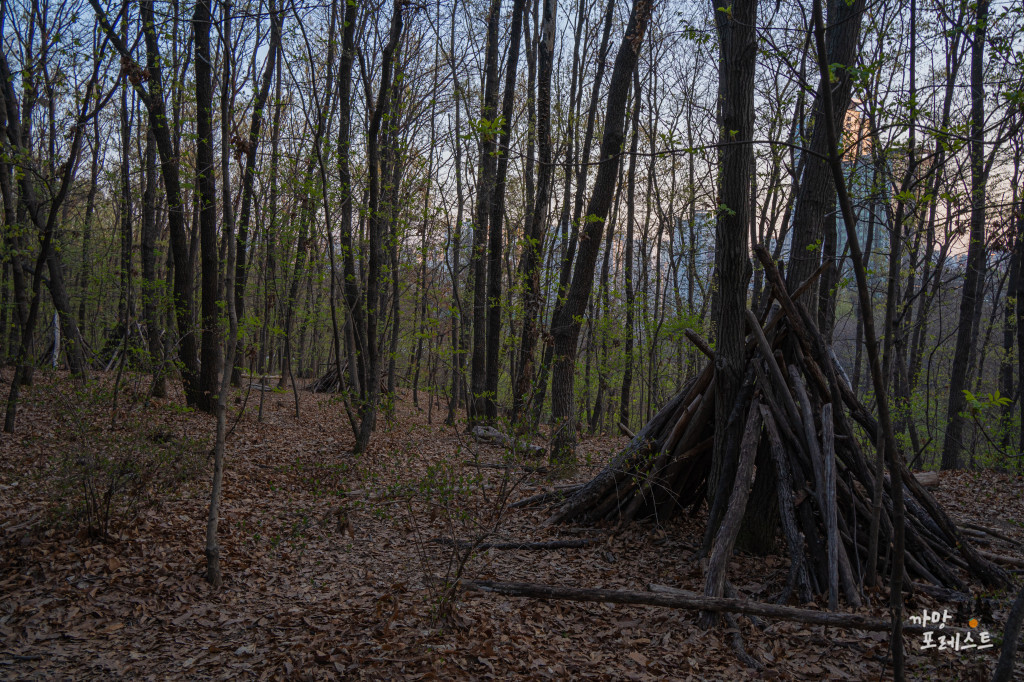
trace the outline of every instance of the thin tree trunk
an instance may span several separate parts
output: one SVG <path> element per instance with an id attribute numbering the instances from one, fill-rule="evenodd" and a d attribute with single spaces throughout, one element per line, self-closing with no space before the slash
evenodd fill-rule
<path id="1" fill-rule="evenodd" d="M 487 277 L 487 227 L 495 179 L 495 167 L 496 137 L 493 126 L 497 111 L 498 85 L 498 49 L 501 0 L 491 0 L 487 16 L 487 24 L 484 71 L 484 87 L 480 118 L 482 127 L 479 131 L 479 164 L 473 234 L 473 249 L 470 261 L 471 290 L 473 295 L 473 342 L 471 358 L 471 394 L 469 398 L 468 413 L 471 421 L 483 419 L 487 415 L 486 372 Z"/>
<path id="2" fill-rule="evenodd" d="M 634 109 L 632 113 L 632 127 L 629 163 L 627 177 L 627 207 L 624 262 L 625 311 L 626 315 L 624 333 L 624 365 L 620 396 L 620 409 L 619 422 L 627 427 L 630 427 L 630 407 L 633 370 L 634 322 L 634 311 L 635 310 L 633 280 L 636 164 L 639 136 L 640 111 L 641 105 L 639 72 L 634 73 Z"/>
<path id="3" fill-rule="evenodd" d="M 458 1 L 454 0 L 452 10 L 450 30 L 451 41 L 449 59 L 453 82 L 453 93 L 455 108 L 455 124 L 454 147 L 456 190 L 456 217 L 451 249 L 452 258 L 451 275 L 452 296 L 453 300 L 451 325 L 452 345 L 452 363 L 451 392 L 445 424 L 454 425 L 455 414 L 460 404 L 465 384 L 464 372 L 465 354 L 468 344 L 467 328 L 463 300 L 460 296 L 461 245 L 464 198 L 463 181 L 462 144 L 458 133 L 461 129 L 461 94 L 455 58 L 456 35 L 455 30 Z"/>
<path id="4" fill-rule="evenodd" d="M 899 482 L 904 466 L 899 456 L 890 414 L 889 403 L 870 303 L 863 256 L 859 245 L 855 227 L 855 216 L 845 184 L 840 157 L 837 150 L 838 138 L 836 122 L 833 117 L 825 117 L 826 139 L 830 169 L 837 191 L 857 282 L 858 293 L 864 316 L 865 338 L 874 389 L 878 406 L 880 431 L 888 459 L 892 480 Z M 896 680 L 902 681 L 904 673 L 902 594 L 905 549 L 904 544 L 905 523 L 903 485 L 893 484 L 891 494 L 892 500 L 893 548 L 890 581 L 890 601 L 892 629 L 890 643 L 893 659 L 893 673 Z M 835 111 L 831 85 L 829 59 L 825 43 L 825 26 L 821 8 L 821 0 L 814 0 L 814 31 L 818 64 L 822 74 L 818 92 L 822 98 L 825 111 Z"/>
<path id="5" fill-rule="evenodd" d="M 822 92 L 815 95 L 812 109 L 813 125 L 808 153 L 801 158 L 802 174 L 794 208 L 792 241 L 787 279 L 787 285 L 791 293 L 816 270 L 821 261 L 826 215 L 835 211 L 835 185 L 823 160 L 828 153 L 824 121 L 826 117 Z M 826 35 L 829 65 L 834 78 L 831 95 L 834 107 L 830 113 L 835 127 L 840 129 L 849 105 L 852 87 L 851 66 L 855 63 L 861 23 L 865 5 L 864 0 L 848 3 L 844 0 L 828 0 L 828 13 L 829 25 Z M 829 295 L 829 290 L 819 288 L 820 294 Z"/>
<path id="6" fill-rule="evenodd" d="M 498 155 L 493 191 L 490 202 L 487 298 L 488 302 L 487 321 L 485 383 L 484 389 L 486 397 L 484 407 L 486 418 L 493 421 L 498 416 L 496 403 L 500 365 L 501 303 L 501 267 L 503 243 L 503 221 L 505 206 L 506 180 L 509 162 L 509 147 L 517 78 L 524 10 L 527 0 L 515 0 L 513 5 L 506 71 L 506 79 L 501 114 L 502 123 L 497 151 Z"/>
<path id="7" fill-rule="evenodd" d="M 157 168 L 155 139 L 152 133 L 147 130 L 143 169 L 145 181 L 142 202 L 142 225 L 140 239 L 142 273 L 143 281 L 141 291 L 143 314 L 146 325 L 151 371 L 153 375 L 152 396 L 161 398 L 166 397 L 166 379 L 164 374 L 163 359 L 162 329 L 159 322 L 158 309 L 159 294 L 161 287 L 156 271 L 156 243 L 159 232 L 157 220 Z"/>
<path id="8" fill-rule="evenodd" d="M 193 305 L 192 300 L 192 271 L 189 267 L 189 253 L 178 162 L 179 152 L 171 136 L 166 114 L 162 65 L 153 0 L 139 0 L 140 15 L 146 47 L 148 79 L 144 89 L 141 83 L 134 85 L 147 105 L 149 125 L 156 139 L 167 200 L 172 254 L 174 261 L 174 282 L 175 316 L 177 321 L 179 340 L 178 346 L 187 403 L 192 406 L 198 406 L 200 401 L 199 371 L 197 345 L 192 328 Z M 138 76 L 142 70 L 134 61 L 131 50 L 113 30 L 98 0 L 89 0 L 99 22 L 111 43 L 130 66 L 131 74 Z M 177 120 L 176 108 L 173 119 Z"/>
<path id="9" fill-rule="evenodd" d="M 355 453 L 365 452 L 375 427 L 380 389 L 380 361 L 378 347 L 378 328 L 383 298 L 380 291 L 382 249 L 386 226 L 380 207 L 380 133 L 385 111 L 389 109 L 395 53 L 403 30 L 402 14 L 404 5 L 401 0 L 395 0 L 393 4 L 389 38 L 382 55 L 382 71 L 378 96 L 372 114 L 367 135 L 368 195 L 368 211 L 369 252 L 366 289 L 367 308 L 366 312 L 367 384 L 367 398 L 355 447 Z"/>
<path id="10" fill-rule="evenodd" d="M 552 378 L 552 413 L 554 436 L 550 457 L 552 465 L 557 469 L 567 471 L 575 468 L 576 429 L 573 399 L 573 382 L 581 316 L 584 312 L 593 286 L 593 277 L 604 225 L 610 210 L 622 152 L 626 109 L 633 74 L 651 11 L 651 4 L 646 0 L 635 0 L 622 42 L 617 55 L 611 78 L 599 166 L 592 195 L 588 203 L 579 253 L 564 306 L 552 324 L 554 360 Z"/>
<path id="11" fill-rule="evenodd" d="M 264 112 L 281 46 L 281 26 L 283 17 L 276 7 L 276 0 L 269 0 L 269 10 L 271 26 L 266 61 L 258 90 L 254 96 L 248 137 L 245 141 L 239 138 L 234 141 L 239 154 L 245 156 L 245 166 L 243 171 L 241 205 L 236 235 L 235 296 L 236 316 L 243 319 L 245 313 L 245 295 L 248 272 L 249 229 L 251 222 L 253 197 L 255 192 L 256 158 L 264 119 Z M 232 385 L 239 386 L 241 366 L 231 367 Z M 235 357 L 243 361 L 240 343 L 235 352 Z"/>
<path id="12" fill-rule="evenodd" d="M 120 213 L 120 251 L 118 312 L 117 325 L 111 343 L 127 337 L 129 333 L 131 298 L 132 220 L 132 194 L 130 169 L 131 125 L 127 88 L 121 88 L 120 134 L 121 149 L 120 170 L 120 185 L 121 195 L 118 206 Z M 124 23 L 125 37 L 127 32 L 127 22 Z"/>
<path id="13" fill-rule="evenodd" d="M 93 131 L 93 151 L 90 174 L 90 181 L 82 230 L 82 248 L 78 287 L 80 297 L 78 311 L 78 325 L 83 338 L 87 335 L 86 314 L 86 306 L 91 276 L 91 263 L 90 251 L 95 210 L 96 197 L 98 186 L 101 144 L 99 126 L 99 117 L 95 117 Z"/>
<path id="14" fill-rule="evenodd" d="M 210 41 L 212 19 L 211 0 L 197 0 L 192 20 L 195 48 L 195 90 L 197 114 L 196 131 L 196 181 L 198 189 L 201 274 L 201 325 L 200 366 L 198 408 L 214 414 L 219 390 L 219 364 L 221 357 L 220 341 L 219 272 L 216 183 L 213 148 L 213 69 Z"/>
<path id="15" fill-rule="evenodd" d="M 543 8 L 540 20 L 540 37 L 538 49 L 537 116 L 538 173 L 535 200 L 527 227 L 529 231 L 524 236 L 524 253 L 521 261 L 520 274 L 523 284 L 522 296 L 523 322 L 520 340 L 518 375 L 513 401 L 512 418 L 514 422 L 521 421 L 528 406 L 527 396 L 535 396 L 534 377 L 535 351 L 538 338 L 541 312 L 541 271 L 552 183 L 551 100 L 551 88 L 554 57 L 554 44 L 556 32 L 555 0 L 543 0 Z M 534 404 L 534 412 L 540 408 Z"/>
<path id="16" fill-rule="evenodd" d="M 947 413 L 948 425 L 945 432 L 941 465 L 944 470 L 961 468 L 960 454 L 963 447 L 962 438 L 965 420 L 962 414 L 966 401 L 963 391 L 966 385 L 972 347 L 976 341 L 977 331 L 974 327 L 975 309 L 980 303 L 986 257 L 985 234 L 985 213 L 986 179 L 984 169 L 985 108 L 984 97 L 984 50 L 990 0 L 978 0 L 971 52 L 971 141 L 969 147 L 971 178 L 971 208 L 966 270 L 961 297 L 959 322 L 950 380 Z"/>
<path id="17" fill-rule="evenodd" d="M 229 324 L 229 337 L 226 342 L 225 368 L 217 391 L 215 407 L 216 421 L 216 433 L 214 453 L 214 469 L 206 533 L 205 555 L 207 563 L 206 579 L 215 589 L 222 585 L 220 561 L 220 548 L 217 538 L 220 505 L 222 497 L 223 476 L 226 441 L 226 408 L 232 373 L 226 369 L 233 367 L 238 335 L 238 319 L 235 304 L 235 283 L 233 279 L 237 271 L 235 238 L 230 185 L 228 139 L 230 108 L 231 57 L 231 0 L 225 0 L 223 7 L 223 32 L 225 67 L 221 104 L 222 112 L 222 173 L 224 240 L 227 250 L 225 269 L 225 295 Z"/>

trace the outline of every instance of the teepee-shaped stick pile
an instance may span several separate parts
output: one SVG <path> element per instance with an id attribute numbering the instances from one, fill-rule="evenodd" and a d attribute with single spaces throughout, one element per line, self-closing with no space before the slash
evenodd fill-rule
<path id="1" fill-rule="evenodd" d="M 709 541 L 708 593 L 722 594 L 725 570 L 744 516 L 754 476 L 774 476 L 779 522 L 792 563 L 785 596 L 794 591 L 803 601 L 827 592 L 833 609 L 841 593 L 852 607 L 859 605 L 863 587 L 877 576 L 888 576 L 893 530 L 890 473 L 880 475 L 878 460 L 865 454 L 865 443 L 879 443 L 877 422 L 858 400 L 834 354 L 799 299 L 820 271 L 790 296 L 766 249 L 756 250 L 773 293 L 762 319 L 747 311 L 747 368 L 744 383 L 727 421 L 744 420 L 741 442 L 727 444 L 728 457 L 709 518 L 714 519 Z M 682 510 L 699 507 L 706 496 L 714 439 L 715 384 L 714 363 L 710 363 L 660 410 L 604 470 L 560 506 L 550 521 L 624 522 L 645 518 L 667 519 Z M 964 578 L 974 578 L 992 586 L 1009 584 L 1007 574 L 976 551 L 933 497 L 903 465 L 894 477 L 903 482 L 905 503 L 905 576 L 950 589 L 965 590 Z M 693 332 L 687 336 L 710 357 L 713 351 Z"/>

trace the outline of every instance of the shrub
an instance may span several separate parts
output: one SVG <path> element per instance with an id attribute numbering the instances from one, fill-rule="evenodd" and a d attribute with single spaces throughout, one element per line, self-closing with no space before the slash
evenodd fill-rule
<path id="1" fill-rule="evenodd" d="M 121 396 L 115 419 L 110 415 L 116 392 L 102 381 L 89 381 L 80 386 L 54 385 L 48 396 L 64 426 L 48 464 L 46 475 L 56 523 L 70 525 L 86 531 L 92 537 L 106 538 L 117 526 L 131 521 L 143 510 L 152 506 L 199 474 L 203 466 L 203 453 L 208 450 L 201 441 L 172 433 L 159 417 L 159 408 L 137 396 Z"/>

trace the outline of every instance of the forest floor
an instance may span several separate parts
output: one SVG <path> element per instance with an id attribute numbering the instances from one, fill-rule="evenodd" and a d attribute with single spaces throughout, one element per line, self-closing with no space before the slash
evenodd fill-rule
<path id="1" fill-rule="evenodd" d="M 425 394 L 418 409 L 404 391 L 391 418 L 381 418 L 369 455 L 354 458 L 345 410 L 335 398 L 299 390 L 300 418 L 296 419 L 292 392 L 264 392 L 262 422 L 257 417 L 259 391 L 252 391 L 227 445 L 221 528 L 224 586 L 213 590 L 203 578 L 213 418 L 181 410 L 179 397 L 151 403 L 134 423 L 126 416 L 114 428 L 153 442 L 201 443 L 197 474 L 99 542 L 53 511 L 75 491 L 55 489 L 56 461 L 96 446 L 81 437 L 82 400 L 72 404 L 53 398 L 72 384 L 67 376 L 38 373 L 36 384 L 24 392 L 15 435 L 0 439 L 0 679 L 138 678 L 403 679 L 507 678 L 864 680 L 889 678 L 887 635 L 772 621 L 762 632 L 745 617 L 737 618 L 747 652 L 765 665 L 759 672 L 740 664 L 724 627 L 702 630 L 691 611 L 592 603 L 544 602 L 462 591 L 447 599 L 442 587 L 463 554 L 434 539 L 467 539 L 491 528 L 490 542 L 594 539 L 584 548 L 533 551 L 489 549 L 467 557 L 462 577 L 642 591 L 655 582 L 702 592 L 702 568 L 691 558 L 704 530 L 703 516 L 678 518 L 660 527 L 642 523 L 625 529 L 544 527 L 544 509 L 503 509 L 502 504 L 554 486 L 541 472 L 473 466 L 502 461 L 498 447 L 474 443 L 460 428 L 445 426 L 443 400 L 428 414 Z M 996 472 L 943 473 L 936 494 L 957 520 L 983 523 L 1024 544 L 1024 509 L 1021 478 Z M 999 647 L 983 651 L 921 650 L 921 637 L 907 636 L 911 679 L 988 679 Z M 746 598 L 771 601 L 785 584 L 788 561 L 782 556 L 736 556 L 730 580 Z M 578 481 L 589 479 L 627 440 L 617 436 L 582 438 Z M 958 626 L 974 615 L 917 595 L 908 603 L 909 614 L 947 608 Z M 1005 606 L 980 622 L 999 643 Z M 885 618 L 886 594 L 875 592 L 862 612 Z M 1024 553 L 1001 541 L 983 548 L 1020 559 Z M 443 624 L 436 617 L 447 605 L 452 613 Z M 241 408 L 232 397 L 232 424 Z M 109 408 L 96 419 L 110 421 Z"/>

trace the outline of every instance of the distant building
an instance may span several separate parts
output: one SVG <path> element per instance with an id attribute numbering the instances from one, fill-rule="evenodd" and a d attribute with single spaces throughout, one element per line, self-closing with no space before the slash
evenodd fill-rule
<path id="1" fill-rule="evenodd" d="M 880 255 L 888 256 L 889 242 L 889 227 L 891 223 L 891 200 L 887 178 L 891 173 L 885 161 L 881 167 L 876 166 L 866 122 L 859 111 L 851 109 L 847 112 L 844 128 L 844 145 L 846 149 L 842 162 L 847 187 L 855 216 L 855 229 L 862 252 L 875 258 Z M 846 229 L 837 193 L 834 212 L 837 242 L 836 250 L 837 258 L 848 263 L 849 254 Z M 782 253 L 788 254 L 791 245 L 793 226 L 791 215 Z M 799 167 L 799 149 L 795 159 Z"/>
<path id="2" fill-rule="evenodd" d="M 891 175 L 887 162 L 883 160 L 880 167 L 876 164 L 866 121 L 860 112 L 851 108 L 847 112 L 844 127 L 844 143 L 846 150 L 843 160 L 843 168 L 855 218 L 855 229 L 862 252 L 866 255 L 888 254 L 891 205 L 887 176 Z M 846 227 L 837 195 L 836 203 L 837 253 L 839 257 L 848 256 Z"/>

